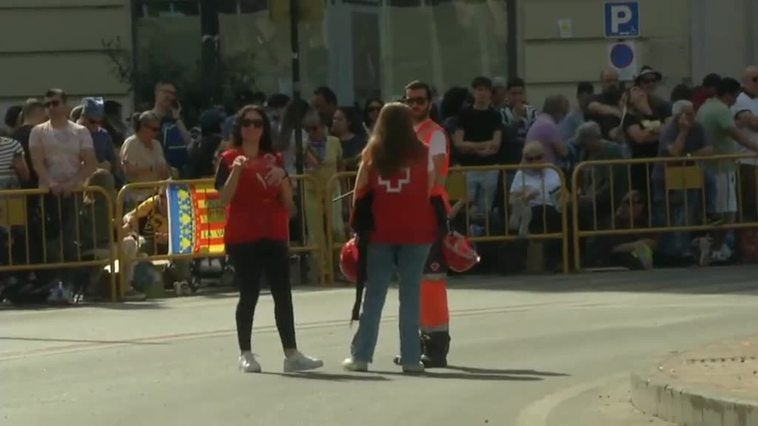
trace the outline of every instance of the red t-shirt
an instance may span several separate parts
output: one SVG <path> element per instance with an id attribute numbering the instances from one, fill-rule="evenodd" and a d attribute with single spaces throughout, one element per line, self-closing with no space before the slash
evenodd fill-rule
<path id="1" fill-rule="evenodd" d="M 265 153 L 249 161 L 246 167 L 242 171 L 236 191 L 229 203 L 226 210 L 226 224 L 224 238 L 226 244 L 249 243 L 265 239 L 284 242 L 289 242 L 289 212 L 280 201 L 279 196 L 281 189 L 280 185 L 273 187 L 266 184 L 265 177 L 269 170 L 274 167 L 283 167 L 283 159 L 279 154 Z M 233 162 L 236 157 L 244 154 L 240 149 L 229 149 L 222 154 L 216 181 L 217 187 L 221 187 L 231 171 Z"/>
<path id="2" fill-rule="evenodd" d="M 369 170 L 369 178 L 368 189 L 373 190 L 374 196 L 372 207 L 374 222 L 374 230 L 370 239 L 371 243 L 388 244 L 429 244 L 435 242 L 437 229 L 436 218 L 433 207 L 430 201 L 428 185 L 429 173 L 433 165 L 429 157 L 427 148 L 423 157 L 408 167 L 402 169 L 390 178 L 384 179 L 375 171 Z"/>

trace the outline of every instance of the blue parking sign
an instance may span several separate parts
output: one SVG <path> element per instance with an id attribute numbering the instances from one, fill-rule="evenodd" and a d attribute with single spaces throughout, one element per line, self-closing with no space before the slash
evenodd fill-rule
<path id="1" fill-rule="evenodd" d="M 604 3 L 604 24 L 606 38 L 633 38 L 641 36 L 640 35 L 639 3 L 636 1 L 614 1 Z"/>

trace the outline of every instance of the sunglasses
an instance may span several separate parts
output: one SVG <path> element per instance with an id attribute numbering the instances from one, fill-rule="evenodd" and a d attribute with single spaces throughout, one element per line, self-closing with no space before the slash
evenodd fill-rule
<path id="1" fill-rule="evenodd" d="M 240 121 L 240 123 L 241 127 L 246 128 L 252 126 L 255 128 L 262 128 L 264 125 L 264 121 L 260 119 L 244 119 Z"/>
<path id="2" fill-rule="evenodd" d="M 61 102 L 62 101 L 56 100 L 51 100 L 53 101 L 49 101 L 45 102 L 45 106 L 48 108 L 52 107 L 56 107 L 60 106 Z"/>
<path id="3" fill-rule="evenodd" d="M 526 161 L 538 161 L 543 159 L 543 156 L 541 155 L 537 155 L 539 156 L 526 156 L 524 157 Z"/>
<path id="4" fill-rule="evenodd" d="M 424 105 L 427 103 L 427 99 L 423 97 L 416 97 L 412 98 L 407 98 L 405 101 L 406 104 L 410 106 L 415 105 L 420 105 L 418 106 Z"/>

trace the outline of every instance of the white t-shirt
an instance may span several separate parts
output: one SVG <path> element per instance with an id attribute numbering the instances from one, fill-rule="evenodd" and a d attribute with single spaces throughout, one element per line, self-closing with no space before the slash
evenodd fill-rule
<path id="1" fill-rule="evenodd" d="M 742 112 L 749 112 L 758 117 L 758 98 L 752 98 L 743 91 L 738 97 L 735 104 L 730 108 L 735 118 Z M 752 140 L 758 140 L 758 132 L 755 132 L 749 129 L 744 129 L 748 134 Z"/>
<path id="2" fill-rule="evenodd" d="M 433 157 L 440 155 L 443 155 L 447 153 L 447 139 L 445 133 L 441 130 L 435 130 L 432 135 L 430 140 L 429 149 L 429 165 L 428 171 L 430 172 L 434 171 L 434 166 Z M 414 125 L 414 131 L 418 131 L 420 124 L 416 124 L 418 125 Z"/>
<path id="3" fill-rule="evenodd" d="M 538 170 L 531 170 L 527 173 L 521 170 L 517 171 L 512 183 L 510 190 L 511 194 L 522 191 L 527 188 L 535 191 L 540 194 L 529 201 L 530 206 L 550 205 L 557 208 L 550 194 L 562 187 L 560 177 L 554 169 L 546 168 L 540 174 Z"/>
<path id="4" fill-rule="evenodd" d="M 78 173 L 82 164 L 82 152 L 88 149 L 93 150 L 93 143 L 91 135 L 88 129 L 70 121 L 63 128 L 55 128 L 48 121 L 34 127 L 31 131 L 29 139 L 29 145 L 31 149 L 42 147 L 44 154 L 44 161 L 47 168 L 48 177 L 54 182 L 64 184 L 71 183 Z"/>

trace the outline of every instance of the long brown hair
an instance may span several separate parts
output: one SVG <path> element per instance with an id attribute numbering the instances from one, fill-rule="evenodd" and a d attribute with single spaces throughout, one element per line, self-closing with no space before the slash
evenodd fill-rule
<path id="1" fill-rule="evenodd" d="M 407 166 L 424 155 L 425 151 L 425 145 L 418 138 L 413 128 L 410 108 L 402 103 L 394 102 L 384 105 L 381 110 L 368 143 L 363 152 L 363 160 L 380 174 L 384 178 L 389 178 L 402 168 Z"/>

